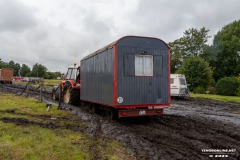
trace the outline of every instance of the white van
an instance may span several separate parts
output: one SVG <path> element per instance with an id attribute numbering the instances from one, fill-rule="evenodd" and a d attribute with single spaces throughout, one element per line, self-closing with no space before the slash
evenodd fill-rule
<path id="1" fill-rule="evenodd" d="M 170 75 L 171 81 L 171 96 L 174 97 L 184 97 L 189 96 L 189 92 L 188 87 L 186 81 L 185 75 L 181 74 L 172 74 Z"/>

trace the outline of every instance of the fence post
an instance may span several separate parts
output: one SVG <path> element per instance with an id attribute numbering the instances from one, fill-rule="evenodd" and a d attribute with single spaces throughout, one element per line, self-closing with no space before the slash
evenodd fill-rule
<path id="1" fill-rule="evenodd" d="M 29 81 L 27 84 L 27 92 L 26 96 L 28 99 L 29 89 Z"/>
<path id="2" fill-rule="evenodd" d="M 40 102 L 42 102 L 43 101 L 42 96 L 43 83 L 41 81 L 40 84 Z"/>

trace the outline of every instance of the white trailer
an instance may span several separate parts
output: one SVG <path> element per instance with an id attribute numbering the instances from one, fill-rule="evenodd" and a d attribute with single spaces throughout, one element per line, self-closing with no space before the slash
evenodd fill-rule
<path id="1" fill-rule="evenodd" d="M 188 87 L 186 81 L 185 75 L 181 74 L 172 74 L 170 75 L 171 81 L 171 96 L 174 97 L 184 97 L 189 96 L 189 92 Z"/>

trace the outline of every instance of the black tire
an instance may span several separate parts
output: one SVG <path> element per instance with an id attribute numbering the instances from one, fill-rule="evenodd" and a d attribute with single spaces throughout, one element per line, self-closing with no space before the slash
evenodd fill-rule
<path id="1" fill-rule="evenodd" d="M 93 114 L 97 114 L 99 110 L 97 106 L 93 104 L 90 104 L 89 109 L 89 113 Z"/>
<path id="2" fill-rule="evenodd" d="M 118 111 L 114 109 L 111 109 L 107 111 L 107 119 L 110 120 L 117 120 L 119 118 L 118 115 Z"/>
<path id="3" fill-rule="evenodd" d="M 80 102 L 80 90 L 72 88 L 71 84 L 67 82 L 64 86 L 63 93 L 63 102 L 69 104 L 78 105 Z"/>

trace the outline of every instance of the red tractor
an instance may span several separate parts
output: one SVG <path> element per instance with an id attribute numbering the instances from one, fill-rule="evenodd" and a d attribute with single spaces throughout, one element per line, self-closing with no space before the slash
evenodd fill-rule
<path id="1" fill-rule="evenodd" d="M 63 101 L 64 103 L 77 105 L 78 104 L 80 103 L 80 86 L 81 88 L 80 79 L 80 67 L 76 67 L 76 64 L 74 64 L 74 66 L 68 68 L 68 70 L 65 76 L 64 75 L 64 80 L 58 85 L 60 86 L 54 86 L 53 89 L 52 98 L 56 100 Z"/>

